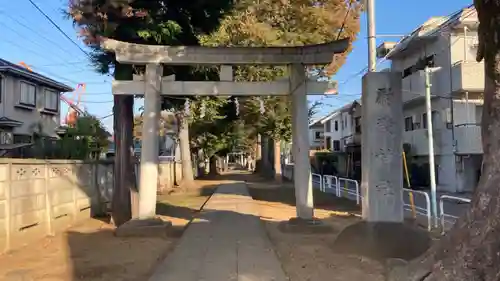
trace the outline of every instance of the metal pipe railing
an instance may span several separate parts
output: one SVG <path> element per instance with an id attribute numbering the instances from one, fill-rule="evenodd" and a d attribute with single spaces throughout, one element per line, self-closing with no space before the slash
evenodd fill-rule
<path id="1" fill-rule="evenodd" d="M 466 198 L 448 195 L 444 195 L 440 196 L 439 204 L 440 214 L 439 213 L 442 231 L 441 233 L 444 234 L 445 232 L 445 218 L 447 217 L 451 217 L 455 219 L 458 219 L 458 217 L 450 214 L 446 214 L 444 211 L 444 200 L 449 199 L 447 200 L 458 201 L 468 203 L 472 202 L 471 201 L 470 199 Z"/>
<path id="2" fill-rule="evenodd" d="M 403 191 L 412 194 L 419 194 L 423 196 L 424 196 L 426 203 L 425 208 L 416 206 L 411 203 L 409 204 L 404 203 L 404 207 L 410 209 L 405 209 L 411 211 L 415 210 L 417 214 L 423 215 L 427 217 L 427 221 L 428 225 L 427 227 L 429 231 L 432 229 L 432 223 L 431 204 L 430 197 L 428 193 L 424 191 L 415 190 L 403 188 Z"/>

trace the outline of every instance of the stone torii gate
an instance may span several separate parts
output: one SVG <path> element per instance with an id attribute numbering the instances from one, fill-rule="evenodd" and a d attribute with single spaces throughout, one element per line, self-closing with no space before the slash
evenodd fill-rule
<path id="1" fill-rule="evenodd" d="M 147 219 L 155 216 L 155 210 L 158 168 L 158 121 L 160 108 L 159 95 L 178 96 L 200 95 L 209 96 L 221 96 L 292 95 L 292 118 L 293 150 L 295 162 L 294 184 L 295 188 L 297 217 L 307 221 L 313 220 L 313 200 L 309 155 L 308 112 L 307 93 L 324 93 L 328 87 L 328 82 L 320 82 L 309 80 L 306 75 L 305 66 L 327 64 L 332 61 L 333 55 L 345 52 L 348 47 L 348 38 L 323 44 L 292 47 L 218 47 L 145 45 L 122 42 L 110 39 L 104 39 L 101 44 L 104 49 L 115 53 L 117 62 L 124 64 L 146 65 L 146 72 L 142 81 L 113 81 L 113 95 L 144 94 L 144 107 L 143 142 L 141 154 L 139 193 L 139 219 Z M 233 82 L 231 65 L 283 65 L 288 67 L 289 79 L 271 82 Z M 221 81 L 216 82 L 202 81 L 187 82 L 183 81 L 175 81 L 174 76 L 162 77 L 162 65 L 221 65 Z"/>

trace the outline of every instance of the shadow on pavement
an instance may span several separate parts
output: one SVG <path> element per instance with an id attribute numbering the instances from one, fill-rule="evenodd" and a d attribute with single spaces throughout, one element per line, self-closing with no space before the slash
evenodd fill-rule
<path id="1" fill-rule="evenodd" d="M 155 268 L 173 249 L 189 224 L 206 225 L 222 219 L 260 223 L 261 219 L 259 214 L 245 214 L 233 211 L 216 211 L 210 210 L 200 213 L 200 209 L 218 186 L 228 184 L 232 181 L 244 181 L 248 184 L 249 192 L 253 199 L 261 201 L 281 203 L 291 206 L 295 205 L 294 191 L 290 184 L 275 183 L 251 174 L 239 173 L 219 176 L 213 179 L 202 179 L 205 183 L 203 187 L 190 191 L 189 195 L 183 194 L 158 195 L 157 214 L 173 221 L 173 226 L 166 237 L 140 237 L 130 238 L 114 237 L 113 226 L 109 224 L 109 217 L 94 219 L 90 225 L 75 226 L 66 232 L 27 247 L 8 255 L 0 256 L 0 276 L 6 276 L 1 280 L 14 281 L 49 280 L 75 280 L 97 281 L 120 280 L 126 281 L 147 280 Z M 316 208 L 347 212 L 359 212 L 359 207 L 352 201 L 316 191 L 314 195 Z M 217 251 L 209 241 L 199 241 L 201 249 L 205 248 Z M 253 272 L 251 268 L 242 269 L 249 276 L 259 276 L 259 272 Z M 191 222 L 193 218 L 198 217 L 203 214 L 204 221 Z M 266 225 L 279 223 L 266 221 Z M 220 184 L 214 182 L 227 181 L 229 182 Z M 336 235 L 331 234 L 332 243 Z"/>

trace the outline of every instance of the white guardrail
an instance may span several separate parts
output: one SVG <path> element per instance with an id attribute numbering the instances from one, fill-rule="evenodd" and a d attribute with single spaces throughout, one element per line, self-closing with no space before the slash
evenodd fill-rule
<path id="1" fill-rule="evenodd" d="M 459 197 L 448 195 L 442 195 L 441 197 L 440 195 L 439 205 L 440 213 L 439 213 L 441 225 L 442 233 L 443 234 L 445 233 L 445 229 L 446 217 L 451 218 L 455 220 L 459 218 L 458 217 L 450 214 L 446 214 L 444 211 L 444 201 L 446 200 L 453 201 L 457 201 L 466 203 L 470 203 L 472 201 L 471 200 L 467 198 Z"/>
<path id="2" fill-rule="evenodd" d="M 319 186 L 320 191 L 324 191 L 323 188 L 323 182 L 321 174 L 311 173 L 311 178 L 313 185 L 314 188 L 315 184 L 318 184 Z"/>
<path id="3" fill-rule="evenodd" d="M 424 191 L 415 190 L 403 188 L 403 192 L 408 194 L 409 199 L 413 195 L 413 199 L 410 199 L 410 203 L 404 203 L 404 207 L 405 211 L 408 211 L 413 212 L 413 208 L 414 208 L 415 214 L 413 215 L 419 215 L 427 217 L 427 229 L 430 231 L 432 228 L 432 221 L 431 204 L 430 197 L 428 193 Z M 425 199 L 425 207 L 421 207 L 416 204 L 415 203 L 415 197 L 414 195 L 420 195 L 424 197 Z M 411 204 L 411 200 L 413 200 L 413 205 Z M 416 219 L 416 217 L 413 218 Z"/>
<path id="4" fill-rule="evenodd" d="M 329 175 L 323 175 L 312 173 L 311 175 L 313 186 L 318 188 L 322 192 L 335 194 L 338 197 L 344 197 L 350 199 L 355 198 L 357 204 L 360 205 L 362 196 L 359 183 L 356 180 Z M 415 216 L 424 216 L 427 221 L 427 228 L 430 232 L 432 228 L 432 221 L 431 202 L 429 194 L 424 191 L 403 188 L 403 192 L 410 198 L 410 193 L 413 195 L 413 206 L 411 200 L 411 198 L 408 203 L 404 202 L 404 207 L 405 211 L 415 212 Z M 459 217 L 445 213 L 444 206 L 444 200 L 458 201 L 468 203 L 472 202 L 470 199 L 448 195 L 441 195 L 439 203 L 440 210 L 439 217 L 441 221 L 441 225 L 444 234 L 446 219 L 447 218 L 457 219 Z M 423 196 L 426 205 L 422 206 L 417 205 L 415 201 L 416 196 Z"/>
<path id="5" fill-rule="evenodd" d="M 360 204 L 361 197 L 359 183 L 355 180 L 328 175 L 322 176 L 318 174 L 313 174 L 312 178 L 313 180 L 313 184 L 318 183 L 321 191 L 323 192 L 335 194 L 338 197 L 344 197 L 349 198 L 349 195 L 354 197 L 358 205 Z"/>

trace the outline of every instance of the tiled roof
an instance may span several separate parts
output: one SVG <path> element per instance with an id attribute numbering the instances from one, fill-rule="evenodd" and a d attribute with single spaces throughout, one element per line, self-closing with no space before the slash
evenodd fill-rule
<path id="1" fill-rule="evenodd" d="M 61 91 L 68 92 L 73 91 L 73 88 L 62 83 L 40 74 L 32 71 L 28 70 L 22 66 L 13 63 L 6 60 L 0 58 L 0 71 L 11 71 L 16 73 L 24 77 L 32 79 L 45 84 Z"/>

